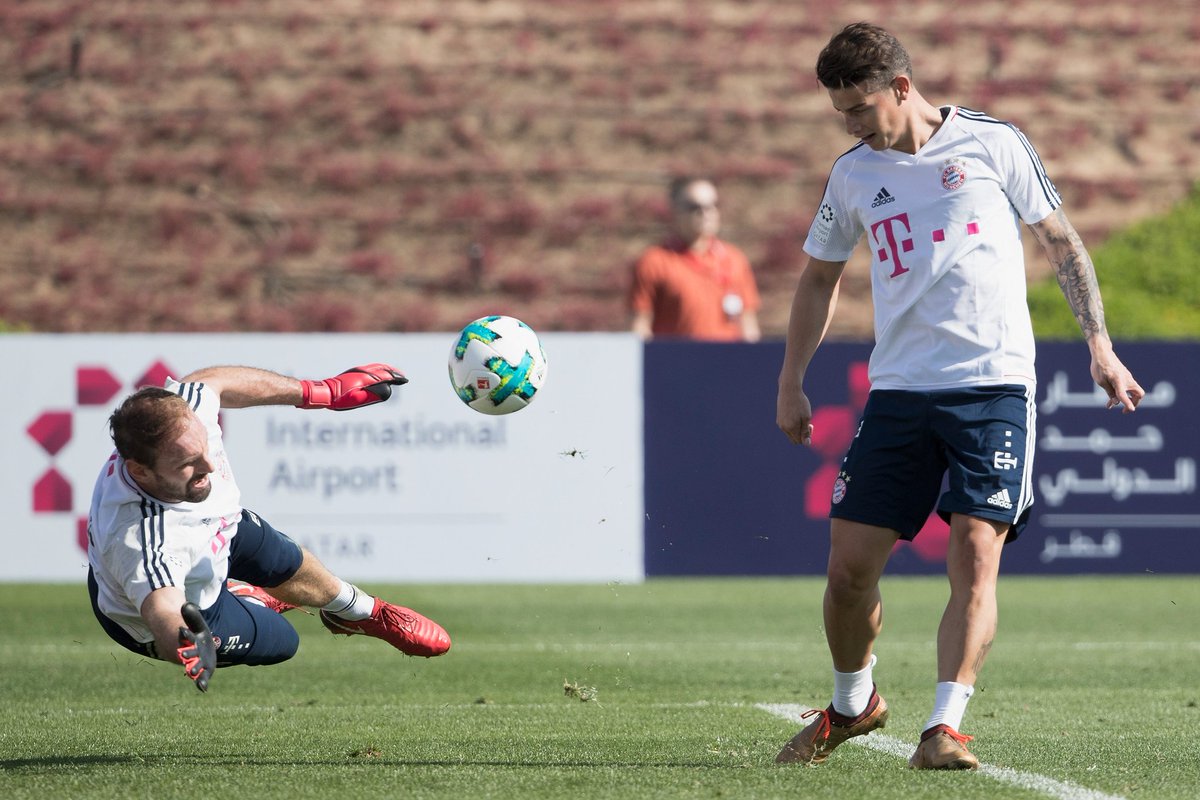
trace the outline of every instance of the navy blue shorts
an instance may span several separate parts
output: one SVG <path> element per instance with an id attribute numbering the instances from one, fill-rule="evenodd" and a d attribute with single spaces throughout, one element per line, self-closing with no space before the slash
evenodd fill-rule
<path id="1" fill-rule="evenodd" d="M 896 530 L 904 540 L 914 539 L 934 509 L 947 521 L 954 512 L 1009 524 L 1008 542 L 1017 538 L 1027 522 L 1033 501 L 1032 480 L 1033 440 L 1035 433 L 1034 390 L 1018 384 L 933 391 L 874 390 L 869 393 L 863 416 L 834 485 L 830 516 Z"/>
<path id="2" fill-rule="evenodd" d="M 218 666 L 274 664 L 287 660 L 297 652 L 300 638 L 292 625 L 281 615 L 258 604 L 235 596 L 223 584 L 216 603 L 201 612 L 218 641 Z M 230 548 L 229 577 L 266 588 L 277 586 L 292 577 L 299 569 L 303 556 L 301 548 L 295 542 L 250 511 L 244 510 Z M 151 657 L 156 657 L 153 643 L 139 643 L 119 625 L 102 614 L 97 605 L 98 586 L 89 570 L 88 584 L 94 612 L 101 625 L 113 640 L 130 650 Z"/>

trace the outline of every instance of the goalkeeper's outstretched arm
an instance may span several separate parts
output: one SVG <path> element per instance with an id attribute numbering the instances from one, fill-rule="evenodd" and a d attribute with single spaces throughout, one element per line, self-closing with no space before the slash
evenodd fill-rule
<path id="1" fill-rule="evenodd" d="M 321 380 L 299 379 L 256 367 L 236 366 L 216 366 L 204 368 L 188 374 L 180 381 L 202 383 L 220 396 L 221 408 L 240 408 L 269 405 L 289 405 L 307 409 L 347 410 L 385 401 L 391 397 L 392 387 L 407 384 L 407 379 L 398 369 L 382 363 L 373 363 L 348 369 L 333 377 Z"/>

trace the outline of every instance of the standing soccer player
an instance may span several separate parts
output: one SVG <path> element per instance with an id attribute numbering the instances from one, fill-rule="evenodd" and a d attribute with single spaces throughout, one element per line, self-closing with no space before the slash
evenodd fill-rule
<path id="1" fill-rule="evenodd" d="M 197 687 L 205 692 L 216 666 L 274 664 L 291 658 L 298 649 L 298 633 L 280 614 L 299 605 L 317 608 L 322 622 L 333 634 L 362 634 L 380 638 L 408 655 L 431 657 L 447 653 L 451 641 L 441 626 L 414 611 L 375 598 L 329 572 L 313 555 L 244 506 L 224 447 L 218 417 L 220 409 L 287 404 L 306 409 L 348 410 L 384 401 L 406 377 L 383 363 L 353 368 L 327 380 L 302 380 L 251 367 L 209 367 L 158 388 L 144 388 L 129 396 L 108 420 L 116 449 L 96 480 L 88 522 L 89 587 L 94 613 L 109 637 L 130 651 L 182 665 Z"/>
<path id="2" fill-rule="evenodd" d="M 1034 442 L 1034 340 L 1027 304 L 1020 222 L 1030 226 L 1051 263 L 1090 349 L 1092 377 L 1108 394 L 1108 406 L 1133 412 L 1145 393 L 1113 351 L 1092 263 L 1033 147 L 1016 127 L 959 106 L 933 106 L 916 90 L 909 55 L 895 36 L 872 24 L 855 23 L 835 35 L 817 58 L 817 76 L 857 144 L 836 160 L 803 250 L 809 255 L 793 301 L 778 392 L 777 423 L 794 444 L 811 444 L 812 408 L 804 390 L 804 375 L 834 309 L 836 285 L 857 241 L 865 234 L 870 251 L 876 341 L 868 367 L 873 388 L 832 492 L 831 547 L 822 613 L 834 669 L 833 702 L 780 751 L 777 762 L 821 763 L 842 742 L 884 726 L 889 709 L 873 683 L 873 646 L 882 626 L 879 579 L 897 539 L 912 540 L 934 508 L 951 524 L 946 562 L 951 592 L 937 634 L 937 684 L 934 705 L 909 766 L 924 769 L 977 768 L 959 727 L 997 627 L 996 584 L 1002 547 L 1021 533 L 1033 501 L 1031 477 Z"/>

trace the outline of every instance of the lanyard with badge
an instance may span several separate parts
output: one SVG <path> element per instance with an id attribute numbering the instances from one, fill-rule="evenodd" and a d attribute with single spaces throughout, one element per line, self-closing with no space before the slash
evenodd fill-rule
<path id="1" fill-rule="evenodd" d="M 723 313 L 732 320 L 740 316 L 744 310 L 744 302 L 742 296 L 731 289 L 732 277 L 732 268 L 728 261 L 721 258 L 724 252 L 724 246 L 718 241 L 714 241 L 706 255 L 700 256 L 690 251 L 686 253 L 686 258 L 693 263 L 698 270 L 712 277 L 722 291 L 721 306 Z"/>

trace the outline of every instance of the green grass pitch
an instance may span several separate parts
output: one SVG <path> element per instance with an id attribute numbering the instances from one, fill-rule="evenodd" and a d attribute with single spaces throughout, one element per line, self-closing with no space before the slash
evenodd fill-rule
<path id="1" fill-rule="evenodd" d="M 206 696 L 195 691 L 180 669 L 134 656 L 107 640 L 92 617 L 83 585 L 0 585 L 0 797 L 9 798 L 437 798 L 910 798 L 960 800 L 1021 798 L 1191 800 L 1200 795 L 1200 582 L 1195 577 L 1001 578 L 1001 629 L 963 726 L 986 768 L 976 773 L 917 773 L 904 765 L 933 701 L 935 626 L 946 596 L 944 579 L 886 578 L 885 624 L 875 676 L 893 711 L 878 748 L 849 742 L 820 768 L 774 765 L 773 756 L 798 727 L 783 711 L 828 704 L 832 684 L 820 618 L 821 579 L 653 580 L 641 585 L 447 586 L 363 586 L 439 619 L 456 641 L 449 655 L 431 660 L 407 658 L 374 639 L 331 637 L 313 617 L 290 613 L 303 638 L 299 655 L 282 666 L 220 670 Z"/>

